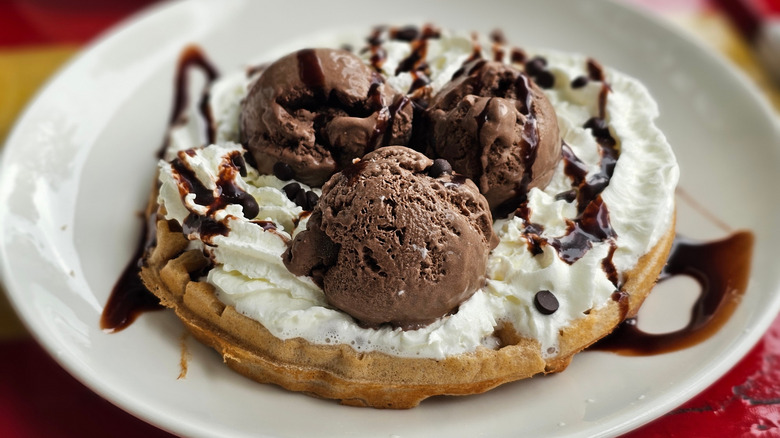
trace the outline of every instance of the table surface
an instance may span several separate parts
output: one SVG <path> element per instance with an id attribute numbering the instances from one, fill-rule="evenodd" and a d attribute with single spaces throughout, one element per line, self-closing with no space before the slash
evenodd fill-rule
<path id="1" fill-rule="evenodd" d="M 167 437 L 172 436 L 124 412 L 79 383 L 65 371 L 31 338 L 13 312 L 0 286 L 0 358 L 0 365 L 0 429 L 3 436 L 16 437 L 136 436 Z M 150 4 L 156 0 L 0 0 L 0 146 L 21 109 L 40 86 L 58 67 L 98 34 L 134 12 Z M 780 436 L 780 318 L 778 318 L 752 351 L 728 373 L 709 388 L 685 404 L 653 422 L 624 436 L 634 438 L 655 437 Z M 756 82 L 776 108 L 780 109 L 780 90 L 767 76 L 745 42 L 718 9 L 705 0 L 629 0 L 651 9 L 688 30 L 716 48 L 743 70 Z M 780 0 L 753 0 L 759 3 L 780 5 Z"/>

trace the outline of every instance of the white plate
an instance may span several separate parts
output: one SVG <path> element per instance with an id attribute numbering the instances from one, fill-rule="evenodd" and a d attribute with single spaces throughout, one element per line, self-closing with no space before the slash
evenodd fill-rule
<path id="1" fill-rule="evenodd" d="M 204 1 L 164 4 L 134 18 L 81 54 L 45 88 L 21 118 L 5 146 L 0 180 L 0 257 L 5 285 L 16 309 L 36 337 L 67 370 L 97 392 L 132 413 L 172 432 L 190 436 L 375 436 L 382 437 L 477 436 L 608 436 L 627 431 L 676 407 L 722 375 L 756 342 L 780 309 L 780 271 L 773 266 L 780 243 L 780 208 L 774 187 L 780 167 L 780 130 L 771 111 L 751 86 L 724 63 L 672 29 L 629 8 L 607 2 L 518 1 L 425 3 L 409 0 L 372 5 L 356 0 L 332 6 L 332 2 L 298 2 Z M 460 398 L 435 398 L 408 412 L 350 408 L 249 381 L 226 368 L 216 353 L 183 336 L 183 327 L 170 312 L 149 312 L 121 333 L 110 335 L 100 331 L 98 320 L 112 286 L 130 256 L 139 232 L 137 213 L 144 204 L 172 100 L 173 71 L 179 51 L 189 42 L 201 44 L 221 69 L 231 70 L 304 32 L 431 19 L 443 27 L 487 32 L 499 26 L 516 45 L 585 52 L 644 81 L 658 100 L 663 114 L 659 122 L 679 156 L 684 190 L 733 229 L 752 229 L 757 238 L 751 283 L 742 303 L 724 328 L 703 344 L 675 353 L 649 357 L 623 357 L 601 352 L 581 353 L 565 373 L 506 385 L 486 394 Z M 679 229 L 691 237 L 720 238 L 726 234 L 697 210 L 680 201 Z M 188 377 L 177 381 L 183 342 L 190 355 Z"/>

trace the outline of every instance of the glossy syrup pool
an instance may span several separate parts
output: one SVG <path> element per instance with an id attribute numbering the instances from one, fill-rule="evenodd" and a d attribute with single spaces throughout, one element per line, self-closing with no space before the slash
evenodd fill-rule
<path id="1" fill-rule="evenodd" d="M 659 283 L 678 276 L 687 276 L 695 280 L 701 289 L 692 307 L 688 323 L 681 329 L 663 333 L 651 333 L 638 328 L 638 318 L 628 318 L 608 336 L 597 343 L 591 349 L 612 351 L 624 355 L 651 355 L 675 351 L 698 344 L 716 333 L 727 321 L 738 305 L 747 288 L 754 242 L 753 233 L 742 231 L 733 234 L 721 240 L 701 242 L 677 236 L 667 262 L 660 275 Z"/>

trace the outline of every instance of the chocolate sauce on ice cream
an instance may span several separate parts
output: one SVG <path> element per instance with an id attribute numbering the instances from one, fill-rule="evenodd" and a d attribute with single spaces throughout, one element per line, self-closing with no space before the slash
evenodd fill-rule
<path id="1" fill-rule="evenodd" d="M 397 110 L 391 113 L 389 107 L 405 97 L 384 83 L 383 79 L 354 54 L 342 50 L 324 49 L 304 49 L 281 58 L 267 67 L 251 86 L 242 106 L 240 120 L 241 142 L 253 155 L 261 173 L 271 174 L 274 165 L 279 161 L 289 165 L 298 181 L 319 187 L 333 174 L 377 147 L 389 144 L 407 144 L 411 134 L 412 106 L 396 105 Z"/>
<path id="2" fill-rule="evenodd" d="M 555 168 L 561 157 L 561 143 L 556 115 L 552 105 L 533 81 L 516 68 L 502 63 L 477 59 L 466 64 L 454 74 L 453 78 L 433 99 L 427 113 L 430 125 L 428 140 L 428 154 L 447 159 L 456 171 L 474 180 L 496 214 L 510 212 L 516 208 L 531 187 L 545 187 L 552 177 Z"/>

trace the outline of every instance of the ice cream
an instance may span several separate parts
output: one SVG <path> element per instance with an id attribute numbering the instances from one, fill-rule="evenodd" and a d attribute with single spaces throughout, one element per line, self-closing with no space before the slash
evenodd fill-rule
<path id="1" fill-rule="evenodd" d="M 394 146 L 382 148 L 372 152 L 334 176 L 323 186 L 322 195 L 309 220 L 305 231 L 299 233 L 284 256 L 286 266 L 296 275 L 311 275 L 322 287 L 329 304 L 353 316 L 363 325 L 376 327 L 384 323 L 407 329 L 418 328 L 428 324 L 450 312 L 484 285 L 488 254 L 498 241 L 492 230 L 492 219 L 487 202 L 472 182 L 460 175 L 454 174 L 443 160 L 436 163 L 425 155 L 405 147 Z"/>
<path id="2" fill-rule="evenodd" d="M 561 143 L 555 110 L 535 82 L 513 66 L 499 62 L 478 59 L 465 64 L 454 74 L 452 80 L 435 95 L 427 112 L 430 125 L 428 133 L 428 150 L 430 155 L 447 159 L 455 170 L 474 180 L 494 211 L 503 216 L 512 211 L 525 199 L 528 190 L 535 187 L 544 188 L 550 181 L 561 156 Z"/>
<path id="3" fill-rule="evenodd" d="M 391 144 L 407 145 L 411 132 L 412 107 L 406 98 L 384 83 L 384 79 L 356 56 L 346 51 L 329 49 L 303 49 L 283 57 L 268 66 L 251 86 L 241 107 L 240 122 L 241 143 L 252 153 L 261 173 L 271 174 L 277 162 L 289 165 L 291 178 L 310 185 L 320 186 L 334 173 L 379 146 Z"/>

